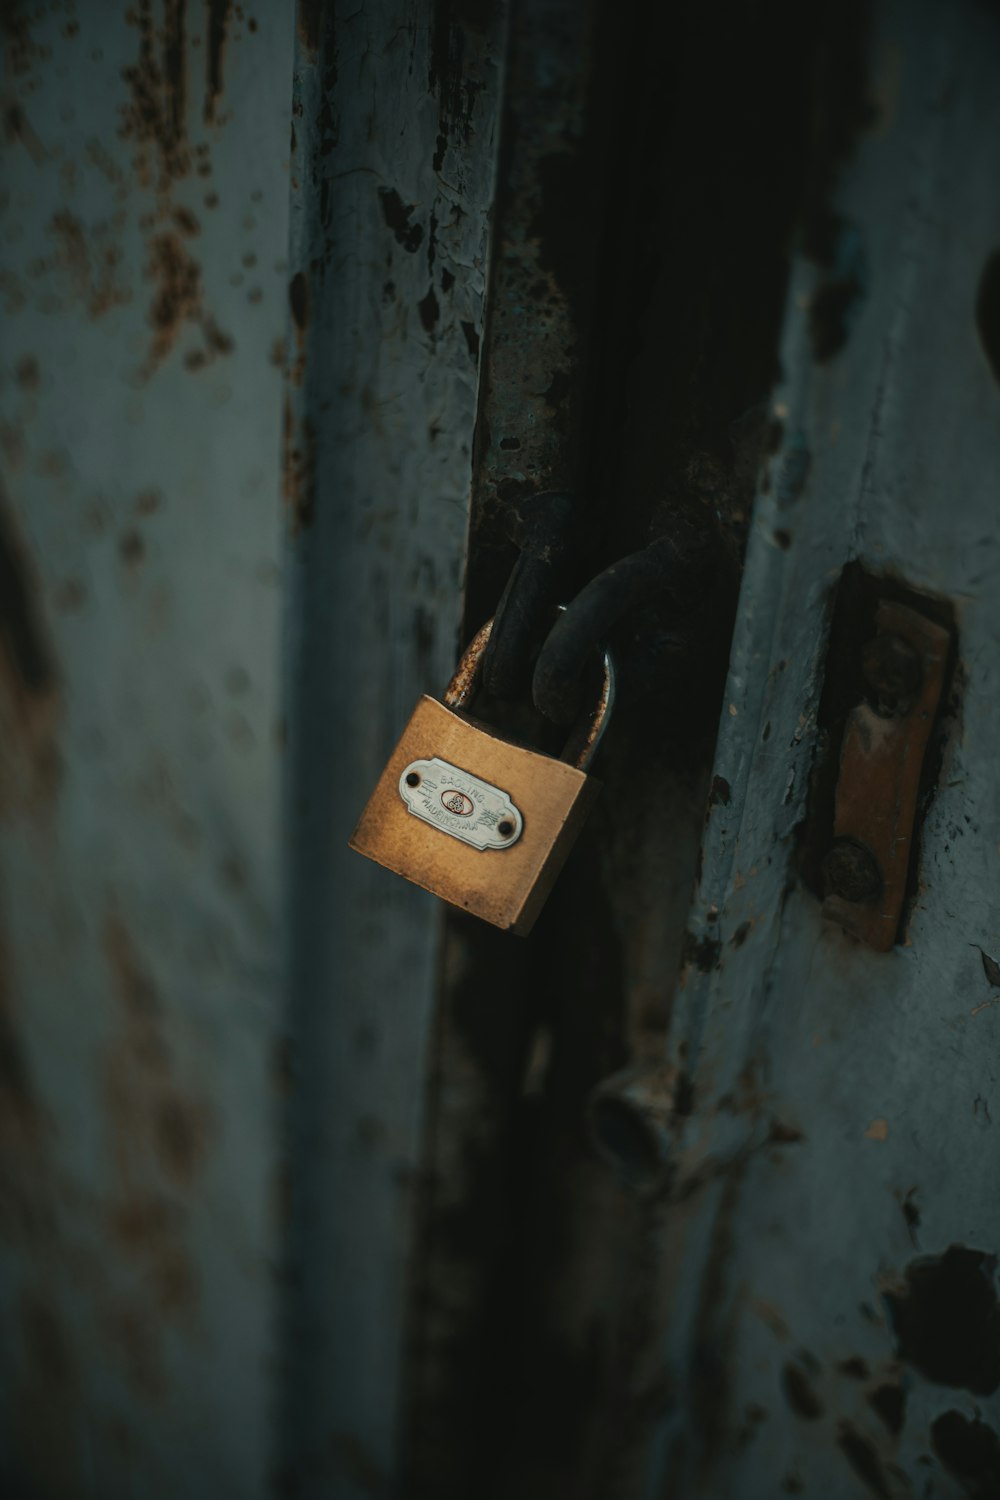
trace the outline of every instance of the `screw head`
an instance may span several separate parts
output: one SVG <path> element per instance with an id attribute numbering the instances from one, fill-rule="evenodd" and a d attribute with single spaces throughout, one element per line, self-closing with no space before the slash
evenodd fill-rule
<path id="1" fill-rule="evenodd" d="M 902 700 L 911 700 L 919 691 L 923 676 L 922 664 L 918 651 L 900 636 L 887 633 L 877 636 L 866 644 L 862 653 L 862 671 L 866 684 L 883 700 L 894 706 Z"/>
<path id="2" fill-rule="evenodd" d="M 874 854 L 865 846 L 854 839 L 842 838 L 834 843 L 824 858 L 822 869 L 827 892 L 852 903 L 863 903 L 876 899 L 883 887 L 882 873 Z"/>

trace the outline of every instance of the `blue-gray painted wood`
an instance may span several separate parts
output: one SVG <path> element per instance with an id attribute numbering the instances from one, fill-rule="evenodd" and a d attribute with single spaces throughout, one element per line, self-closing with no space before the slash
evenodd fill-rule
<path id="1" fill-rule="evenodd" d="M 1000 948 L 996 780 L 998 593 L 996 470 L 1000 445 L 1000 392 L 977 336 L 975 306 L 983 266 L 1000 241 L 1000 204 L 992 188 L 1000 145 L 1000 24 L 985 7 L 884 4 L 877 5 L 871 61 L 879 117 L 845 173 L 836 205 L 864 260 L 866 289 L 842 352 L 817 365 L 809 340 L 809 310 L 822 272 L 802 259 L 795 263 L 773 412 L 784 434 L 755 510 L 715 769 L 732 794 L 710 811 L 694 934 L 722 944 L 712 972 L 688 971 L 673 1020 L 670 1052 L 692 1075 L 696 1107 L 677 1155 L 693 1193 L 672 1212 L 666 1248 L 673 1307 L 667 1353 L 677 1401 L 663 1427 L 647 1493 L 749 1500 L 786 1491 L 840 1500 L 867 1494 L 954 1497 L 970 1492 L 933 1451 L 931 1423 L 948 1409 L 998 1425 L 998 1398 L 940 1385 L 898 1357 L 883 1295 L 919 1254 L 941 1255 L 952 1243 L 995 1254 L 1000 1243 L 996 1118 L 1000 1013 L 980 956 Z M 852 559 L 957 606 L 963 700 L 923 831 L 919 894 L 901 946 L 876 955 L 824 920 L 817 900 L 795 882 L 794 851 L 814 752 L 831 588 Z M 902 1389 L 906 1421 L 894 1434 L 867 1399 L 881 1383 Z M 789 1399 L 789 1363 L 804 1371 L 819 1409 L 810 1418 Z"/>
<path id="2" fill-rule="evenodd" d="M 483 320 L 503 21 L 496 12 L 485 26 L 434 20 L 417 0 L 388 0 L 362 9 L 334 5 L 314 37 L 301 30 L 295 82 L 291 272 L 296 290 L 301 366 L 293 365 L 289 427 L 292 458 L 288 673 L 291 738 L 289 910 L 292 1106 L 289 1115 L 291 1231 L 286 1388 L 288 1438 L 284 1461 L 297 1494 L 329 1496 L 381 1492 L 396 1471 L 406 1306 L 441 919 L 439 902 L 347 849 L 347 839 L 420 691 L 442 692 L 456 662 L 478 373 L 476 353 Z"/>

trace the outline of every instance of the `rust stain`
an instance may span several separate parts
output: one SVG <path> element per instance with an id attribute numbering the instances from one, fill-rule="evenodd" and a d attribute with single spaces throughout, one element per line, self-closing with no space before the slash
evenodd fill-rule
<path id="1" fill-rule="evenodd" d="M 153 336 L 143 373 L 148 378 L 171 352 L 185 326 L 195 327 L 201 335 L 201 345 L 187 352 L 184 363 L 191 370 L 202 368 L 218 356 L 230 353 L 234 347 L 233 341 L 204 309 L 200 267 L 188 251 L 176 233 L 164 232 L 154 237 L 150 247 L 149 276 L 156 288 L 149 315 Z"/>
<path id="2" fill-rule="evenodd" d="M 104 948 L 114 991 L 124 1013 L 125 1031 L 110 1051 L 105 1072 L 105 1103 L 113 1138 L 118 1175 L 127 1205 L 134 1190 L 146 1192 L 157 1171 L 176 1187 L 189 1189 L 204 1161 L 213 1128 L 213 1114 L 207 1102 L 186 1089 L 183 1093 L 171 1077 L 172 1054 L 164 1033 L 164 1009 L 157 989 L 137 954 L 128 930 L 118 914 L 110 913 L 104 927 Z"/>
<path id="3" fill-rule="evenodd" d="M 865 1138 L 881 1142 L 883 1142 L 888 1138 L 889 1132 L 889 1126 L 888 1121 L 883 1118 L 874 1118 L 865 1132 Z"/>
<path id="4" fill-rule="evenodd" d="M 194 214 L 188 209 L 182 206 L 174 210 L 173 221 L 179 231 L 187 237 L 193 237 L 200 233 L 200 225 Z"/>
<path id="5" fill-rule="evenodd" d="M 140 0 L 131 13 L 139 34 L 139 53 L 136 63 L 122 70 L 131 95 L 122 108 L 120 135 L 136 143 L 138 152 L 133 164 L 141 183 L 167 193 L 174 181 L 191 170 L 192 157 L 186 133 L 185 106 L 184 0 L 166 0 L 164 30 L 158 38 L 154 25 L 152 0 Z"/>
<path id="6" fill-rule="evenodd" d="M 231 0 L 208 0 L 208 43 L 206 61 L 206 89 L 203 114 L 206 122 L 214 122 L 216 106 L 223 89 L 223 61 L 228 27 L 232 6 Z"/>
<path id="7" fill-rule="evenodd" d="M 282 492 L 284 502 L 289 511 L 293 536 L 310 526 L 315 516 L 316 430 L 308 418 L 303 419 L 299 432 L 290 397 L 286 397 L 284 405 L 283 434 Z"/>
<path id="8" fill-rule="evenodd" d="M 124 1258 L 141 1269 L 152 1291 L 153 1299 L 161 1315 L 190 1323 L 196 1319 L 199 1307 L 199 1279 L 197 1269 L 181 1239 L 185 1221 L 176 1203 L 154 1193 L 138 1194 L 113 1205 L 107 1217 L 107 1236 Z"/>
<path id="9" fill-rule="evenodd" d="M 151 1247 L 175 1233 L 178 1214 L 176 1206 L 162 1196 L 137 1194 L 128 1200 L 115 1205 L 109 1212 L 107 1226 L 109 1236 L 128 1259 L 141 1259 Z"/>
<path id="10" fill-rule="evenodd" d="M 121 279 L 123 258 L 118 234 L 124 223 L 124 215 L 118 213 L 110 223 L 102 222 L 93 227 L 89 238 L 80 219 L 66 210 L 53 215 L 49 228 L 57 243 L 57 265 L 69 278 L 77 295 L 86 306 L 89 314 L 94 319 L 131 300 L 131 292 Z"/>
<path id="11" fill-rule="evenodd" d="M 297 11 L 297 27 L 300 43 L 303 49 L 310 57 L 314 57 L 318 50 L 320 42 L 320 34 L 323 11 L 321 0 L 298 0 Z"/>
<path id="12" fill-rule="evenodd" d="M 45 149 L 40 139 L 32 127 L 20 105 L 14 104 L 4 109 L 4 139 L 9 143 L 17 141 L 25 147 L 35 164 L 40 166 L 46 159 Z"/>
<path id="13" fill-rule="evenodd" d="M 147 1024 L 159 1018 L 162 1006 L 154 985 L 139 962 L 127 929 L 119 916 L 112 914 L 106 920 L 104 931 L 104 949 L 118 999 L 124 1008 L 128 1019 L 135 1024 Z"/>
<path id="14" fill-rule="evenodd" d="M 17 0 L 8 0 L 0 9 L 0 29 L 4 38 L 5 66 L 8 76 L 23 77 L 31 72 L 34 65 L 45 60 L 48 50 L 34 41 L 30 30 L 31 22 L 27 14 L 27 6 Z"/>
<path id="15" fill-rule="evenodd" d="M 125 175 L 101 141 L 95 138 L 87 142 L 86 153 L 89 160 L 102 174 L 109 183 L 117 189 L 116 196 L 121 197 L 127 196 L 127 187 Z"/>
<path id="16" fill-rule="evenodd" d="M 104 1337 L 138 1394 L 147 1399 L 157 1399 L 166 1387 L 159 1347 L 163 1321 L 168 1318 L 192 1326 L 197 1323 L 200 1295 L 199 1274 L 184 1240 L 187 1223 L 185 1202 L 204 1163 L 213 1134 L 214 1118 L 209 1101 L 187 1083 L 183 1089 L 176 1077 L 172 1050 L 165 1036 L 167 1017 L 163 1001 L 120 913 L 109 912 L 102 937 L 112 988 L 125 1024 L 104 1060 L 104 1104 L 119 1185 L 105 1212 L 106 1237 L 124 1259 L 141 1271 L 143 1299 L 111 1300 L 105 1309 Z"/>
<path id="17" fill-rule="evenodd" d="M 140 185 L 156 193 L 156 208 L 139 222 L 147 237 L 146 275 L 153 289 L 148 319 L 153 331 L 149 352 L 138 376 L 147 380 L 174 349 L 184 328 L 192 325 L 201 336 L 197 345 L 184 353 L 183 366 L 194 373 L 233 349 L 234 341 L 205 307 L 201 268 L 182 241 L 200 234 L 199 220 L 188 206 L 175 202 L 175 191 L 184 177 L 211 175 L 208 144 L 192 143 L 187 127 L 186 0 L 165 0 L 163 25 L 158 31 L 154 24 L 152 0 L 142 0 L 130 14 L 139 34 L 138 60 L 122 72 L 130 92 L 121 112 L 120 136 L 137 147 L 132 166 Z M 209 18 L 208 77 L 221 87 L 221 51 L 230 4 L 212 3 Z M 219 201 L 216 194 L 208 194 L 204 201 L 209 208 Z"/>
<path id="18" fill-rule="evenodd" d="M 163 48 L 165 95 L 165 115 L 171 147 L 179 147 L 185 137 L 186 74 L 185 67 L 185 16 L 186 0 L 164 0 L 164 44 Z"/>

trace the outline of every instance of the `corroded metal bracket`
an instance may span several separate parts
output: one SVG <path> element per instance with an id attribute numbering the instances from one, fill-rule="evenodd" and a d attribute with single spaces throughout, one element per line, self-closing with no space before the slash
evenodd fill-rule
<path id="1" fill-rule="evenodd" d="M 876 615 L 878 634 L 865 649 L 862 668 L 872 698 L 856 706 L 849 715 L 842 744 L 834 814 L 834 843 L 824 863 L 827 891 L 823 913 L 879 952 L 889 951 L 894 945 L 902 912 L 925 753 L 942 695 L 951 636 L 947 629 L 899 603 L 882 600 Z"/>

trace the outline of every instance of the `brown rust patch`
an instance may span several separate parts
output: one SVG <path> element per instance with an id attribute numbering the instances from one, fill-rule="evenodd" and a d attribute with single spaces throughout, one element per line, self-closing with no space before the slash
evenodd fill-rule
<path id="1" fill-rule="evenodd" d="M 141 0 L 130 16 L 139 31 L 139 54 L 136 63 L 123 71 L 130 95 L 122 110 L 120 135 L 135 144 L 134 170 L 140 184 L 156 193 L 156 208 L 139 221 L 148 238 L 147 277 L 154 289 L 149 314 L 153 337 L 149 353 L 138 374 L 148 379 L 174 347 L 185 325 L 193 325 L 201 335 L 198 346 L 185 352 L 184 366 L 193 371 L 202 369 L 218 355 L 231 352 L 234 342 L 205 308 L 200 267 L 181 242 L 200 233 L 198 219 L 188 206 L 174 203 L 174 192 L 181 179 L 192 174 L 207 178 L 211 173 L 208 144 L 190 142 L 186 119 L 185 0 L 165 0 L 163 27 L 154 27 L 152 0 Z M 215 4 L 210 7 L 208 63 L 209 77 L 221 83 L 221 43 L 230 6 Z M 216 194 L 205 197 L 206 207 L 219 202 Z"/>
<path id="2" fill-rule="evenodd" d="M 187 1088 L 183 1093 L 171 1077 L 172 1054 L 164 1033 L 164 1008 L 153 981 L 138 956 L 126 926 L 115 912 L 105 922 L 104 947 L 115 994 L 124 1012 L 125 1030 L 108 1055 L 105 1071 L 105 1104 L 111 1128 L 120 1182 L 129 1203 L 133 1191 L 141 1191 L 144 1204 L 157 1171 L 178 1187 L 189 1189 L 203 1163 L 212 1131 L 213 1117 L 209 1104 Z"/>
<path id="3" fill-rule="evenodd" d="M 319 48 L 324 6 L 321 0 L 298 0 L 297 9 L 297 27 L 300 44 L 308 56 L 314 57 Z"/>
<path id="4" fill-rule="evenodd" d="M 118 914 L 110 914 L 106 921 L 104 931 L 104 949 L 117 997 L 122 1005 L 130 1022 L 145 1025 L 158 1020 L 162 1012 L 162 1005 L 154 985 L 139 961 L 126 926 Z"/>
<path id="5" fill-rule="evenodd" d="M 122 71 L 130 96 L 122 108 L 120 134 L 124 139 L 133 141 L 139 149 L 134 165 L 141 184 L 154 187 L 166 193 L 173 182 L 191 169 L 192 159 L 187 137 L 185 115 L 186 93 L 184 31 L 184 0 L 165 0 L 165 25 L 159 35 L 154 26 L 152 0 L 139 0 L 130 13 L 139 32 L 139 53 L 136 62 Z"/>
<path id="6" fill-rule="evenodd" d="M 200 268 L 176 233 L 165 232 L 155 236 L 151 242 L 148 274 L 157 289 L 148 316 L 154 335 L 142 374 L 148 377 L 170 353 L 185 326 L 193 326 L 201 334 L 201 347 L 188 352 L 184 362 L 188 368 L 201 368 L 218 356 L 233 352 L 234 342 L 205 310 Z"/>
<path id="7" fill-rule="evenodd" d="M 4 108 L 3 117 L 4 138 L 7 143 L 18 141 L 23 145 L 36 165 L 40 165 L 46 160 L 46 153 L 43 144 L 30 124 L 21 106 L 16 103 Z"/>
<path id="8" fill-rule="evenodd" d="M 195 215 L 187 208 L 182 206 L 174 209 L 173 221 L 179 231 L 187 237 L 193 237 L 200 233 L 200 225 Z"/>
<path id="9" fill-rule="evenodd" d="M 159 1340 L 164 1317 L 191 1323 L 196 1319 L 199 1300 L 199 1274 L 184 1240 L 187 1218 L 184 1202 L 204 1164 L 215 1125 L 209 1100 L 187 1082 L 183 1090 L 174 1074 L 173 1052 L 165 1036 L 168 1013 L 122 917 L 112 911 L 104 922 L 104 949 L 114 994 L 123 1016 L 124 1027 L 106 1055 L 104 1071 L 104 1104 L 118 1180 L 115 1196 L 104 1211 L 107 1240 L 141 1274 L 142 1300 L 113 1303 L 106 1309 L 105 1336 L 136 1390 L 147 1399 L 160 1395 L 164 1387 Z"/>
<path id="10" fill-rule="evenodd" d="M 136 1194 L 128 1200 L 118 1203 L 109 1211 L 107 1226 L 109 1236 L 128 1259 L 139 1259 L 176 1231 L 177 1209 L 167 1198 L 153 1194 Z"/>
<path id="11" fill-rule="evenodd" d="M 282 491 L 284 503 L 288 508 L 293 536 L 310 526 L 315 516 L 316 435 L 314 426 L 308 418 L 303 419 L 299 431 L 290 398 L 286 396 L 284 405 L 283 434 Z"/>
<path id="12" fill-rule="evenodd" d="M 122 216 L 117 214 L 111 222 L 101 222 L 92 228 L 89 237 L 80 219 L 66 210 L 53 215 L 50 228 L 57 244 L 56 266 L 68 277 L 79 300 L 84 303 L 90 316 L 95 319 L 131 299 L 131 291 L 121 280 L 123 259 L 118 234 L 123 222 Z"/>

